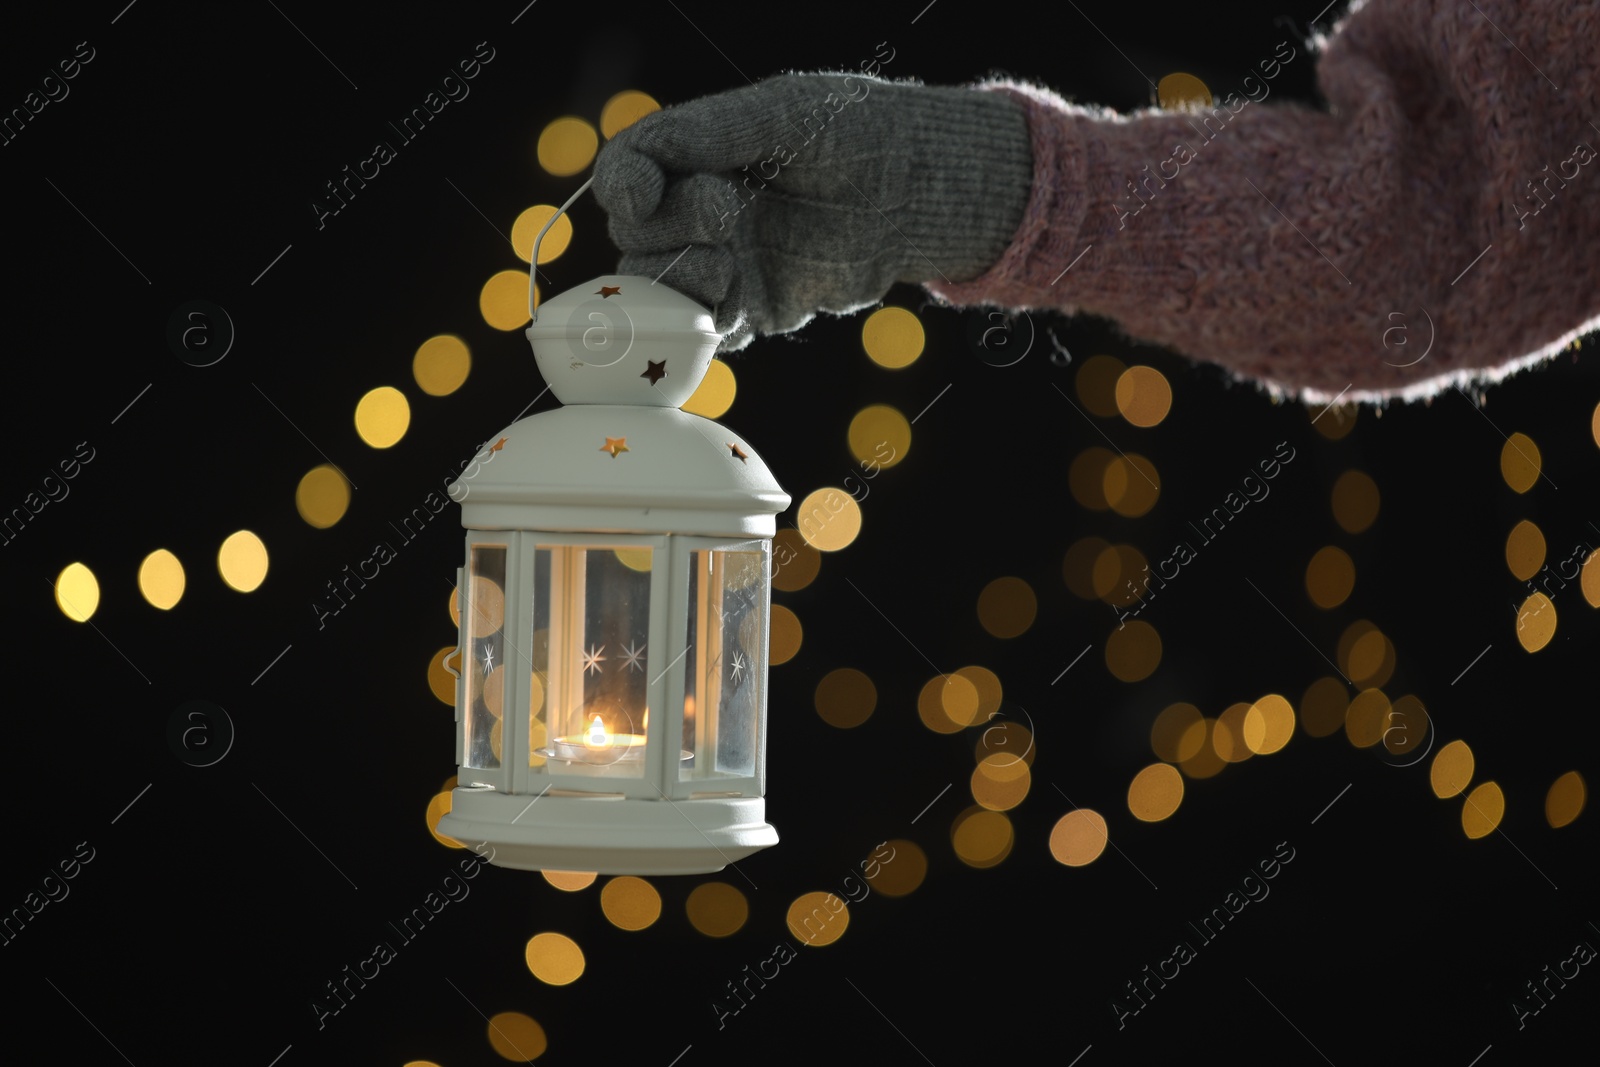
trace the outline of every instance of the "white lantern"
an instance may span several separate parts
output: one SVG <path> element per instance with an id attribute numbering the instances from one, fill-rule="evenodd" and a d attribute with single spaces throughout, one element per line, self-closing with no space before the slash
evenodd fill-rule
<path id="1" fill-rule="evenodd" d="M 473 476 L 451 486 L 467 528 L 466 565 L 459 579 L 458 785 L 437 830 L 503 867 L 625 874 L 710 873 L 777 842 L 764 807 L 771 538 L 789 499 L 747 441 L 709 420 L 679 410 L 703 378 L 720 339 L 707 309 L 663 284 L 637 276 L 604 276 L 544 302 L 527 331 L 541 373 L 563 407 L 521 420 L 498 434 Z"/>

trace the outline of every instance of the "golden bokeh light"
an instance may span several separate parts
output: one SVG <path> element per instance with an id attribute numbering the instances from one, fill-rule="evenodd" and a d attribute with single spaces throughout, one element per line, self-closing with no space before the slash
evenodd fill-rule
<path id="1" fill-rule="evenodd" d="M 554 888 L 564 892 L 578 892 L 594 884 L 598 876 L 595 872 L 582 872 L 545 870 L 540 872 L 545 881 Z"/>
<path id="2" fill-rule="evenodd" d="M 1049 849 L 1053 858 L 1064 866 L 1077 867 L 1088 865 L 1100 857 L 1108 843 L 1107 825 L 1103 817 L 1093 810 L 1080 808 L 1066 813 L 1053 826 L 1049 840 Z"/>
<path id="3" fill-rule="evenodd" d="M 1213 106 L 1213 97 L 1205 83 L 1199 77 L 1183 72 L 1176 72 L 1164 76 L 1156 86 L 1158 106 L 1164 110 L 1175 111 L 1195 111 Z"/>
<path id="4" fill-rule="evenodd" d="M 911 365 L 921 354 L 925 344 L 924 328 L 916 315 L 907 309 L 895 306 L 886 306 L 872 313 L 863 324 L 861 334 L 862 343 L 868 357 L 877 365 L 890 369 L 898 369 Z"/>
<path id="5" fill-rule="evenodd" d="M 820 717 L 830 725 L 843 729 L 855 728 L 868 720 L 875 709 L 877 700 L 876 686 L 866 674 L 853 668 L 837 668 L 825 675 L 817 685 L 814 697 L 814 705 Z"/>
<path id="6" fill-rule="evenodd" d="M 1363 619 L 1352 623 L 1342 632 L 1337 651 L 1337 659 L 1347 678 L 1358 686 L 1364 688 L 1380 687 L 1388 682 L 1396 663 L 1394 645 L 1371 621 Z"/>
<path id="7" fill-rule="evenodd" d="M 1307 406 L 1313 428 L 1326 439 L 1332 441 L 1340 440 L 1350 433 L 1358 421 L 1360 405 L 1348 402 L 1331 406 L 1316 407 L 1311 405 Z"/>
<path id="8" fill-rule="evenodd" d="M 1350 743 L 1358 748 L 1367 748 L 1378 744 L 1391 723 L 1391 703 L 1383 691 L 1376 688 L 1368 688 L 1360 691 L 1350 702 L 1345 717 L 1345 731 Z"/>
<path id="9" fill-rule="evenodd" d="M 798 529 L 786 528 L 777 531 L 773 538 L 772 555 L 772 584 L 774 589 L 786 592 L 799 591 L 812 583 L 820 571 L 821 553 L 807 543 Z"/>
<path id="10" fill-rule="evenodd" d="M 1156 426 L 1165 419 L 1171 409 L 1172 399 L 1171 387 L 1165 376 L 1155 368 L 1143 365 L 1133 365 L 1119 375 L 1114 388 L 1114 400 L 1121 415 L 1132 425 L 1143 428 Z"/>
<path id="11" fill-rule="evenodd" d="M 648 547 L 619 547 L 612 550 L 618 562 L 629 569 L 641 573 L 651 573 L 653 566 L 653 550 Z"/>
<path id="12" fill-rule="evenodd" d="M 1532 521 L 1524 519 L 1518 522 L 1508 534 L 1505 546 L 1505 559 L 1509 570 L 1520 581 L 1527 581 L 1537 573 L 1544 564 L 1546 556 L 1546 540 L 1540 528 Z"/>
<path id="13" fill-rule="evenodd" d="M 488 1022 L 487 1033 L 491 1048 L 504 1059 L 514 1062 L 532 1062 L 544 1054 L 549 1046 L 545 1032 L 538 1022 L 524 1013 L 508 1011 L 495 1014 Z"/>
<path id="14" fill-rule="evenodd" d="M 1413 694 L 1404 694 L 1393 701 L 1381 739 L 1384 748 L 1393 756 L 1406 757 L 1418 752 L 1425 755 L 1430 742 L 1431 720 L 1421 699 Z"/>
<path id="15" fill-rule="evenodd" d="M 569 246 L 574 231 L 569 213 L 555 214 L 559 209 L 553 205 L 539 204 L 530 207 L 521 212 L 513 223 L 510 238 L 514 253 L 524 262 L 528 262 L 533 253 L 533 247 L 541 229 L 556 215 L 556 219 L 539 243 L 539 264 L 543 265 L 557 259 Z"/>
<path id="16" fill-rule="evenodd" d="M 459 629 L 460 623 L 460 596 L 457 588 L 452 587 L 449 597 L 448 610 L 453 627 Z"/>
<path id="17" fill-rule="evenodd" d="M 1148 564 L 1143 554 L 1135 547 L 1125 544 L 1116 544 L 1103 551 L 1097 558 L 1091 572 L 1091 582 L 1099 597 L 1106 603 L 1115 607 L 1126 607 L 1141 600 L 1148 576 Z"/>
<path id="18" fill-rule="evenodd" d="M 1375 520 L 1380 510 L 1380 493 L 1374 480 L 1363 471 L 1352 469 L 1344 472 L 1336 481 L 1331 494 L 1331 504 L 1336 523 L 1348 533 L 1359 534 L 1368 529 Z"/>
<path id="19" fill-rule="evenodd" d="M 141 593 L 152 606 L 162 610 L 170 610 L 180 601 L 186 588 L 186 576 L 181 563 L 172 551 L 162 548 L 151 552 L 142 562 L 138 572 L 138 583 Z"/>
<path id="20" fill-rule="evenodd" d="M 975 801 L 984 808 L 996 811 L 1005 811 L 1016 807 L 1026 798 L 1031 786 L 1031 771 L 1027 761 L 1007 754 L 997 754 L 984 757 L 973 771 L 970 780 L 970 790 Z"/>
<path id="21" fill-rule="evenodd" d="M 1175 767 L 1167 763 L 1156 763 L 1143 768 L 1132 780 L 1127 793 L 1127 802 L 1130 812 L 1143 822 L 1160 822 L 1175 813 L 1182 801 L 1184 793 L 1183 777 Z"/>
<path id="22" fill-rule="evenodd" d="M 507 332 L 520 330 L 530 321 L 529 294 L 530 275 L 523 270 L 502 270 L 491 276 L 482 287 L 479 297 L 479 311 L 486 323 L 493 328 Z"/>
<path id="23" fill-rule="evenodd" d="M 1476 786 L 1464 801 L 1461 818 L 1463 829 L 1469 839 L 1479 839 L 1491 833 L 1499 826 L 1505 812 L 1505 799 L 1501 787 L 1492 780 Z"/>
<path id="24" fill-rule="evenodd" d="M 1206 740 L 1202 714 L 1194 704 L 1179 702 L 1168 706 L 1156 717 L 1151 730 L 1151 744 L 1154 754 L 1160 759 L 1169 763 L 1179 764 L 1197 755 Z"/>
<path id="25" fill-rule="evenodd" d="M 1580 588 L 1585 599 L 1591 607 L 1600 608 L 1600 549 L 1596 549 L 1586 558 L 1581 571 Z"/>
<path id="26" fill-rule="evenodd" d="M 55 598 L 59 609 L 70 619 L 77 622 L 87 622 L 98 608 L 100 598 L 99 584 L 93 573 L 85 564 L 74 562 L 62 569 L 55 583 Z"/>
<path id="27" fill-rule="evenodd" d="M 886 469 L 894 466 L 904 459 L 910 447 L 912 436 L 910 423 L 897 408 L 884 404 L 875 404 L 861 409 L 853 418 L 848 428 L 847 437 L 851 453 L 860 463 Z"/>
<path id="28" fill-rule="evenodd" d="M 376 449 L 388 448 L 399 442 L 408 430 L 410 422 L 410 407 L 405 395 L 399 390 L 390 386 L 380 386 L 368 391 L 357 404 L 354 419 L 358 434 L 367 445 Z"/>
<path id="29" fill-rule="evenodd" d="M 770 609 L 769 652 L 769 664 L 775 666 L 789 662 L 800 650 L 803 640 L 803 629 L 799 619 L 791 609 L 775 603 Z"/>
<path id="30" fill-rule="evenodd" d="M 1111 547 L 1109 542 L 1097 536 L 1089 536 L 1080 539 L 1071 545 L 1063 556 L 1062 573 L 1063 581 L 1074 595 L 1084 600 L 1098 599 L 1102 594 L 1095 589 L 1094 569 L 1100 554 Z"/>
<path id="31" fill-rule="evenodd" d="M 1103 511 L 1109 509 L 1110 503 L 1106 496 L 1106 475 L 1108 466 L 1119 457 L 1109 449 L 1097 445 L 1086 448 L 1075 457 L 1068 469 L 1068 486 L 1075 500 L 1083 507 L 1093 511 Z"/>
<path id="32" fill-rule="evenodd" d="M 260 587 L 266 577 L 269 567 L 269 556 L 266 547 L 260 538 L 250 530 L 244 529 L 235 532 L 224 540 L 218 551 L 218 566 L 220 575 L 229 587 L 239 592 L 248 593 Z"/>
<path id="33" fill-rule="evenodd" d="M 1159 665 L 1162 654 L 1162 643 L 1159 635 L 1153 626 L 1140 620 L 1133 620 L 1112 631 L 1106 642 L 1104 655 L 1107 668 L 1113 676 L 1124 682 L 1138 682 L 1150 676 Z"/>
<path id="34" fill-rule="evenodd" d="M 1548 791 L 1545 802 L 1545 816 L 1550 827 L 1559 829 L 1571 824 L 1581 813 L 1586 803 L 1586 784 L 1580 773 L 1574 770 L 1563 774 L 1554 781 Z"/>
<path id="35" fill-rule="evenodd" d="M 685 906 L 687 916 L 691 924 L 699 933 L 712 938 L 728 937 L 742 929 L 748 920 L 750 908 L 746 897 L 738 888 L 723 882 L 707 882 L 696 887 L 688 896 Z"/>
<path id="36" fill-rule="evenodd" d="M 881 850 L 875 850 L 867 860 L 868 866 L 864 869 L 873 889 L 887 896 L 896 898 L 907 896 L 921 886 L 927 875 L 928 861 L 926 854 L 916 843 L 905 839 L 892 839 L 883 843 L 890 851 L 888 860 L 875 859 Z M 872 873 L 876 863 L 876 875 Z"/>
<path id="37" fill-rule="evenodd" d="M 438 650 L 430 660 L 427 671 L 429 688 L 435 697 L 448 706 L 455 707 L 457 679 L 446 668 L 446 661 L 453 658 L 458 649 L 454 646 L 447 646 Z"/>
<path id="38" fill-rule="evenodd" d="M 1143 456 L 1131 453 L 1125 456 L 1117 456 L 1107 463 L 1102 473 L 1102 493 L 1109 507 L 1120 515 L 1129 518 L 1138 518 L 1147 513 L 1157 502 L 1160 492 L 1160 476 L 1152 462 Z"/>
<path id="39" fill-rule="evenodd" d="M 992 671 L 984 667 L 975 665 L 959 668 L 954 674 L 972 685 L 977 695 L 977 705 L 973 720 L 973 724 L 991 721 L 1000 708 L 1003 697 L 1003 686 L 998 676 Z"/>
<path id="40" fill-rule="evenodd" d="M 956 733 L 965 728 L 969 723 L 953 721 L 945 709 L 944 694 L 949 685 L 950 675 L 941 674 L 933 677 L 920 690 L 918 700 L 918 714 L 923 724 L 934 732 L 946 734 Z"/>
<path id="41" fill-rule="evenodd" d="M 425 812 L 425 821 L 430 834 L 441 844 L 454 849 L 465 848 L 465 845 L 439 833 L 437 828 L 441 818 L 452 810 L 452 790 L 444 790 L 431 797 Z"/>
<path id="42" fill-rule="evenodd" d="M 351 498 L 349 483 L 341 472 L 330 464 L 322 464 L 311 469 L 301 478 L 296 490 L 295 503 L 301 518 L 314 528 L 325 529 L 337 524 L 347 512 Z"/>
<path id="43" fill-rule="evenodd" d="M 1004 639 L 1014 638 L 1027 631 L 1034 621 L 1037 613 L 1037 597 L 1029 584 L 1021 578 L 1006 576 L 991 580 L 980 593 L 977 603 L 977 612 L 981 625 L 992 636 Z"/>
<path id="44" fill-rule="evenodd" d="M 471 355 L 467 344 L 456 335 L 442 334 L 427 339 L 419 346 L 413 357 L 413 378 L 423 392 L 431 396 L 441 397 L 451 395 L 465 383 L 471 368 Z"/>
<path id="45" fill-rule="evenodd" d="M 636 90 L 625 90 L 612 96 L 602 108 L 600 116 L 600 131 L 605 138 L 609 139 L 641 118 L 662 108 L 660 104 L 649 94 Z"/>
<path id="46" fill-rule="evenodd" d="M 1291 739 L 1295 728 L 1295 714 L 1292 706 L 1286 698 L 1278 694 L 1268 694 L 1255 701 L 1250 707 L 1244 719 L 1243 739 L 1246 746 L 1257 755 L 1268 755 L 1281 751 Z"/>
<path id="47" fill-rule="evenodd" d="M 1095 355 L 1086 360 L 1079 368 L 1075 376 L 1075 388 L 1081 402 L 1090 414 L 1102 417 L 1111 417 L 1119 414 L 1116 392 L 1118 383 L 1126 368 L 1120 360 L 1108 355 Z"/>
<path id="48" fill-rule="evenodd" d="M 1441 747 L 1432 761 L 1429 774 L 1430 786 L 1435 795 L 1441 799 L 1447 799 L 1461 794 L 1471 782 L 1475 767 L 1475 759 L 1472 751 L 1465 741 L 1455 740 Z"/>
<path id="49" fill-rule="evenodd" d="M 1316 606 L 1325 610 L 1330 610 L 1344 603 L 1353 590 L 1355 579 L 1355 568 L 1350 556 L 1339 547 L 1330 545 L 1321 549 L 1313 556 L 1306 569 L 1305 584 L 1308 596 Z"/>
<path id="50" fill-rule="evenodd" d="M 799 533 L 812 548 L 828 552 L 839 551 L 849 546 L 861 532 L 862 514 L 859 504 L 845 490 L 835 487 L 825 487 L 816 490 L 806 496 L 799 506 L 796 520 Z"/>
<path id="51" fill-rule="evenodd" d="M 1255 755 L 1246 742 L 1246 721 L 1252 705 L 1237 701 L 1228 707 L 1218 718 L 1213 729 L 1212 746 L 1218 757 L 1228 763 L 1240 763 Z"/>
<path id="52" fill-rule="evenodd" d="M 980 696 L 975 684 L 969 679 L 957 673 L 945 675 L 939 697 L 941 708 L 950 721 L 962 727 L 971 726 L 978 722 Z"/>
<path id="53" fill-rule="evenodd" d="M 661 913 L 661 898 L 656 889 L 645 879 L 633 876 L 619 876 L 611 879 L 603 886 L 600 895 L 602 910 L 608 920 L 620 929 L 634 931 L 645 929 L 657 921 Z"/>
<path id="54" fill-rule="evenodd" d="M 578 979 L 585 971 L 585 958 L 581 949 L 575 941 L 563 934 L 552 932 L 544 932 L 535 935 L 527 943 L 525 949 L 525 962 L 530 972 L 540 981 L 550 986 L 565 986 Z"/>
<path id="55" fill-rule="evenodd" d="M 1507 485 L 1518 494 L 1526 493 L 1538 480 L 1542 467 L 1542 458 L 1539 448 L 1531 438 L 1519 431 L 1511 434 L 1503 445 L 1500 458 L 1501 474 Z"/>
<path id="56" fill-rule="evenodd" d="M 599 138 L 593 126 L 582 118 L 567 116 L 553 120 L 545 127 L 538 138 L 536 154 L 540 166 L 552 176 L 561 177 L 574 175 L 586 169 L 596 154 Z"/>
<path id="57" fill-rule="evenodd" d="M 791 902 L 786 915 L 786 921 L 791 934 L 803 944 L 812 947 L 821 947 L 834 943 L 845 933 L 850 921 L 848 905 L 844 900 L 831 893 L 815 891 L 801 894 Z"/>
<path id="58" fill-rule="evenodd" d="M 1011 852 L 1014 842 L 1014 832 L 1010 819 L 1000 812 L 976 805 L 963 811 L 954 821 L 952 828 L 952 846 L 959 860 L 969 866 L 981 869 L 993 867 L 1004 861 Z"/>
<path id="59" fill-rule="evenodd" d="M 1193 750 L 1195 754 L 1180 761 L 1179 766 L 1182 772 L 1190 778 L 1198 780 L 1210 778 L 1221 772 L 1228 764 L 1218 753 L 1216 743 L 1218 720 L 1207 717 L 1188 727 L 1179 743 L 1186 750 Z"/>
<path id="60" fill-rule="evenodd" d="M 714 420 L 724 415 L 731 407 L 737 395 L 737 380 L 732 368 L 723 360 L 713 359 L 708 367 L 704 378 L 681 408 L 684 412 Z"/>
<path id="61" fill-rule="evenodd" d="M 1535 592 L 1526 599 L 1518 611 L 1517 624 L 1517 638 L 1524 649 L 1532 654 L 1546 647 L 1553 637 L 1557 627 L 1557 612 L 1549 598 L 1544 592 Z"/>
<path id="62" fill-rule="evenodd" d="M 1308 735 L 1319 738 L 1329 736 L 1339 731 L 1344 725 L 1349 705 L 1348 687 L 1344 682 L 1336 678 L 1325 676 L 1311 683 L 1305 692 L 1300 703 L 1302 727 Z"/>

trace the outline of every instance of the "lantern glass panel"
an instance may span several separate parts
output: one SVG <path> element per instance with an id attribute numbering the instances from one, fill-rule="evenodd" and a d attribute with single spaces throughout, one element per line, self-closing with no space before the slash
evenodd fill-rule
<path id="1" fill-rule="evenodd" d="M 504 628 L 505 616 L 506 548 L 502 546 L 474 545 L 471 550 L 468 608 L 463 617 L 467 662 L 463 664 L 466 683 L 465 706 L 466 710 L 464 767 L 490 769 L 500 767 L 502 730 L 502 715 L 506 685 Z"/>
<path id="2" fill-rule="evenodd" d="M 755 777 L 761 749 L 759 734 L 764 698 L 769 592 L 765 550 L 712 550 L 691 552 L 688 594 L 688 636 L 694 651 L 686 685 L 684 748 L 695 756 L 681 764 L 681 778 Z"/>
<path id="3" fill-rule="evenodd" d="M 547 772 L 607 777 L 643 777 L 648 717 L 650 590 L 654 554 L 650 546 L 541 546 L 536 552 L 533 615 L 534 634 L 533 693 L 530 699 L 530 766 L 537 766 L 541 756 Z M 542 664 L 540 631 L 544 632 Z"/>

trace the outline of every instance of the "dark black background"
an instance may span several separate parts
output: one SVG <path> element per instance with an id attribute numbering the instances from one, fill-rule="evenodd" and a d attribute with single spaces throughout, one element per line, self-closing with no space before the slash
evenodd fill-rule
<path id="1" fill-rule="evenodd" d="M 802 652 L 771 672 L 768 816 L 782 842 L 721 875 L 750 897 L 751 921 L 723 942 L 694 932 L 682 901 L 703 878 L 658 879 L 663 918 L 637 934 L 607 924 L 593 889 L 564 895 L 531 873 L 491 869 L 321 1030 L 310 1000 L 440 882 L 459 858 L 427 834 L 423 808 L 453 770 L 452 715 L 426 689 L 427 660 L 455 637 L 444 608 L 463 551 L 454 506 L 320 631 L 311 600 L 543 389 L 523 337 L 484 325 L 476 295 L 491 272 L 518 266 L 503 234 L 525 206 L 563 201 L 579 180 L 545 176 L 533 156 L 539 130 L 564 113 L 590 118 L 626 87 L 675 103 L 786 69 L 853 68 L 887 40 L 897 52 L 886 74 L 948 85 L 1005 73 L 1122 110 L 1152 103 L 1151 77 L 1185 69 L 1224 93 L 1284 39 L 1296 42 L 1321 3 L 1181 6 L 961 3 L 878 5 L 613 4 L 391 5 L 354 12 L 300 4 L 197 5 L 138 0 L 5 20 L 0 105 L 7 110 L 85 39 L 96 57 L 0 156 L 7 207 L 3 508 L 14 507 L 84 440 L 96 457 L 4 552 L 11 817 L 0 908 L 13 909 L 83 840 L 96 850 L 70 887 L 4 947 L 6 1044 L 38 1041 L 68 1062 L 495 1064 L 483 1017 L 515 1009 L 543 1024 L 550 1063 L 961 1062 L 977 1057 L 1123 1064 L 1213 1051 L 1247 1063 L 1432 1063 L 1545 1061 L 1592 1014 L 1600 980 L 1586 970 L 1519 1032 L 1512 997 L 1596 931 L 1593 812 L 1557 832 L 1543 820 L 1544 790 L 1565 770 L 1595 774 L 1594 617 L 1574 582 L 1559 598 L 1556 640 L 1532 656 L 1518 646 L 1503 540 L 1521 517 L 1544 528 L 1554 562 L 1575 542 L 1600 543 L 1591 421 L 1600 382 L 1588 347 L 1487 391 L 1482 412 L 1463 395 L 1360 415 L 1348 437 L 1325 440 L 1302 405 L 1275 403 L 1175 354 L 1127 344 L 1098 322 L 1035 316 L 1076 358 L 1058 368 L 1043 342 L 1015 367 L 986 366 L 967 344 L 970 320 L 906 287 L 889 298 L 922 313 L 929 348 L 910 369 L 887 372 L 861 354 L 858 316 L 756 344 L 733 359 L 740 395 L 722 422 L 748 435 L 795 500 L 852 472 L 848 420 L 868 402 L 922 411 L 907 460 L 873 482 L 862 534 L 803 592 L 776 595 L 805 625 Z M 1444 740 L 1465 738 L 1509 800 L 1500 832 L 1467 841 L 1457 801 L 1434 798 L 1424 763 L 1397 769 L 1335 734 L 1193 783 L 1174 818 L 1139 824 L 1124 803 L 1156 711 L 1181 698 L 1211 713 L 1275 690 L 1297 703 L 1348 624 L 1375 621 L 1399 650 L 1389 694 L 1418 694 Z M 1299 458 L 1146 615 L 1164 639 L 1161 669 L 1135 686 L 1111 678 L 1100 650 L 1116 618 L 1063 586 L 1062 553 L 1087 533 L 1138 545 L 1151 560 L 1283 440 Z M 950 848 L 950 821 L 966 806 L 976 732 L 941 737 L 918 724 L 915 695 L 934 671 L 988 665 L 1006 684 L 1008 714 L 1034 722 L 1039 753 L 1009 859 L 990 871 L 966 868 Z M 915 894 L 860 902 L 841 941 L 802 954 L 719 1031 L 712 1000 L 789 936 L 783 914 L 798 893 L 832 889 L 886 837 L 917 841 L 931 869 Z M 1110 1002 L 1281 841 L 1296 851 L 1272 888 L 1120 1032 Z M 310 202 L 482 40 L 496 57 L 431 126 L 321 230 Z M 1084 355 L 1103 351 L 1160 368 L 1174 384 L 1173 416 L 1150 431 L 1083 416 L 1062 400 Z M 1066 492 L 1066 467 L 1103 434 L 1150 457 L 1163 476 L 1161 503 L 1139 521 L 1080 509 Z M 218 765 L 186 767 L 167 746 L 168 717 L 191 698 L 225 706 L 238 736 Z M 224 306 L 238 333 L 227 359 L 195 369 L 167 347 L 168 317 L 193 298 Z M 838 665 L 868 670 L 879 687 L 879 710 L 854 732 L 826 726 L 812 708 L 816 681 Z M 294 486 L 325 451 L 360 487 L 340 524 L 315 531 L 295 514 Z M 973 610 L 979 590 L 1001 574 L 1024 577 L 1039 594 L 1038 621 L 1019 639 L 990 638 Z M 472 345 L 472 377 L 448 398 L 423 396 L 409 375 L 416 345 L 446 331 Z M 1045 844 L 1057 818 L 1079 804 L 1105 814 L 1115 848 L 1082 870 L 1058 866 Z M 543 269 L 557 292 L 615 266 L 599 208 L 583 200 L 571 250 Z M 361 444 L 350 417 L 360 395 L 387 383 L 412 400 L 411 432 L 385 452 Z M 253 528 L 272 552 L 267 582 L 247 597 L 223 587 L 212 562 L 222 537 Z M 551 989 L 528 974 L 522 946 L 541 929 L 568 933 L 588 954 L 581 980 Z M 1332 522 L 1329 487 L 1349 467 L 1370 472 L 1384 496 L 1377 525 L 1352 537 Z M 1332 613 L 1310 605 L 1304 564 L 1325 543 L 1356 559 L 1356 593 Z M 190 576 L 182 603 L 159 613 L 137 594 L 138 563 L 157 546 L 175 551 Z M 91 566 L 103 591 L 92 629 L 57 611 L 49 584 L 73 560 Z M 1519 497 L 1498 476 L 1503 431 L 1537 440 L 1548 477 Z M 1275 83 L 1281 96 L 1315 99 L 1309 52 Z"/>

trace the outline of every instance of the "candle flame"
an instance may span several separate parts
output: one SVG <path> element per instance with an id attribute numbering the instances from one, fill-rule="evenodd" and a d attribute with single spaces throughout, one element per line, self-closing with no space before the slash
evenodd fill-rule
<path id="1" fill-rule="evenodd" d="M 592 747 L 607 747 L 609 739 L 601 718 L 597 714 L 590 725 L 587 737 L 587 744 Z"/>

